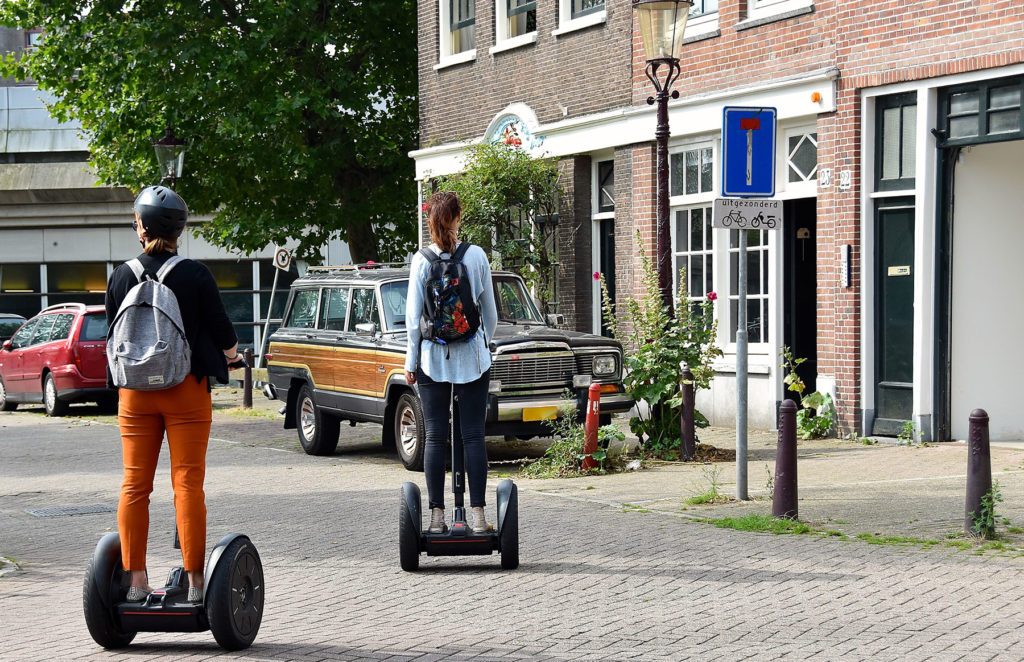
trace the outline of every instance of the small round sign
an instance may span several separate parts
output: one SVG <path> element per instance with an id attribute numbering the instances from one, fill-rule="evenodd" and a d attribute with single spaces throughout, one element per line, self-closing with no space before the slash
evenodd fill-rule
<path id="1" fill-rule="evenodd" d="M 274 256 L 274 266 L 279 269 L 287 271 L 290 268 L 291 256 L 288 250 L 282 247 L 278 247 L 275 251 Z"/>

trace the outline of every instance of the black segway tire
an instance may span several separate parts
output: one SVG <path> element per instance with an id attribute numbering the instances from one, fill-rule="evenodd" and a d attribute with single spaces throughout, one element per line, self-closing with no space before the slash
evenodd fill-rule
<path id="1" fill-rule="evenodd" d="M 501 568 L 510 570 L 518 568 L 519 564 L 518 513 L 518 502 L 517 491 L 513 485 L 506 502 L 504 515 L 499 532 L 499 538 L 501 561 Z"/>
<path id="2" fill-rule="evenodd" d="M 415 508 L 415 504 L 410 504 L 410 498 L 418 501 L 420 497 L 418 487 L 407 482 L 401 491 L 399 519 L 399 540 L 400 566 L 404 571 L 411 572 L 418 570 L 420 553 L 419 546 L 419 540 L 420 534 L 416 523 L 420 516 L 419 508 Z"/>
<path id="3" fill-rule="evenodd" d="M 85 621 L 90 634 L 96 643 L 107 649 L 119 649 L 128 646 L 136 636 L 136 632 L 125 632 L 120 629 L 115 619 L 113 606 L 109 607 L 105 606 L 103 598 L 100 594 L 99 583 L 107 584 L 120 583 L 119 579 L 123 571 L 119 561 L 106 582 L 98 582 L 94 575 L 98 571 L 96 559 L 92 558 L 87 567 L 83 588 L 83 602 Z M 109 595 L 117 595 L 118 586 L 110 586 Z"/>
<path id="4" fill-rule="evenodd" d="M 223 552 L 206 588 L 205 603 L 210 628 L 218 644 L 227 651 L 234 651 L 244 649 L 250 646 L 257 636 L 263 615 L 265 589 L 262 565 L 257 549 L 248 538 L 241 536 L 232 541 Z"/>

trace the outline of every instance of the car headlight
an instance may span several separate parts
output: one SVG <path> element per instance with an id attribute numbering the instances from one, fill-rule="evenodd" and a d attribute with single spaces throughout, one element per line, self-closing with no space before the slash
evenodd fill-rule
<path id="1" fill-rule="evenodd" d="M 614 356 L 608 355 L 594 357 L 592 365 L 592 370 L 595 375 L 600 375 L 605 376 L 613 374 L 616 369 L 616 360 Z"/>

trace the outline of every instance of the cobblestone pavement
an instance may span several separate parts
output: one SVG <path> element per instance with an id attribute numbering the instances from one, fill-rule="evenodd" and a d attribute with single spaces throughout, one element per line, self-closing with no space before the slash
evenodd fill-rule
<path id="1" fill-rule="evenodd" d="M 397 565 L 397 489 L 404 480 L 423 480 L 380 451 L 378 427 L 345 428 L 338 454 L 325 458 L 304 456 L 265 404 L 251 416 L 219 409 L 208 456 L 209 546 L 229 531 L 247 532 L 263 557 L 267 588 L 265 617 L 254 647 L 237 654 L 222 653 L 209 634 L 141 633 L 126 652 L 107 652 L 92 643 L 82 619 L 81 586 L 84 567 L 99 536 L 117 528 L 114 513 L 38 518 L 24 512 L 36 508 L 95 504 L 115 506 L 121 473 L 118 431 L 103 417 L 47 419 L 38 411 L 0 413 L 0 555 L 18 564 L 5 563 L 0 580 L 0 660 L 125 659 L 201 660 L 216 657 L 256 660 L 775 660 L 1024 660 L 1024 565 L 1019 558 L 974 554 L 943 547 L 877 545 L 825 536 L 775 536 L 720 529 L 686 519 L 695 511 L 682 503 L 704 477 L 703 469 L 668 466 L 633 474 L 560 481 L 517 481 L 520 487 L 521 568 L 502 572 L 497 557 L 422 558 L 420 573 L 404 573 Z M 812 480 L 832 469 L 811 469 L 813 462 L 875 452 L 876 472 L 862 477 L 849 468 L 840 475 L 849 492 L 864 501 L 872 496 L 865 480 L 883 480 L 898 499 L 906 482 L 897 457 L 925 472 L 942 469 L 958 449 L 839 448 L 802 448 L 803 474 Z M 178 559 L 170 546 L 173 523 L 167 454 L 161 459 L 151 508 L 150 569 L 157 583 Z M 994 470 L 1019 470 L 1019 457 L 994 452 Z M 716 505 L 717 509 L 765 507 L 764 502 Z M 761 449 L 752 441 L 751 487 Z M 498 444 L 491 458 L 513 454 Z M 507 470 L 507 464 L 494 464 L 491 478 Z M 536 453 L 536 446 L 524 445 L 512 451 Z M 801 510 L 814 511 L 811 501 L 801 500 Z"/>

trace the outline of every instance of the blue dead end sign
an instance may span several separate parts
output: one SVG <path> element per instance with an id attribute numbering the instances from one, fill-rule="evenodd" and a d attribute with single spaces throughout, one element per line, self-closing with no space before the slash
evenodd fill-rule
<path id="1" fill-rule="evenodd" d="M 775 192 L 775 181 L 776 109 L 768 107 L 748 107 L 726 106 L 723 110 L 723 146 L 722 195 L 732 197 L 773 197 Z"/>

